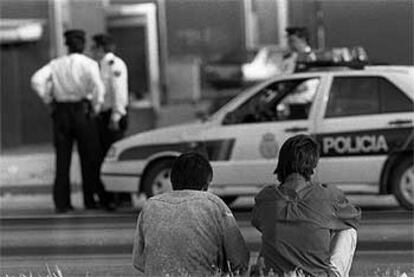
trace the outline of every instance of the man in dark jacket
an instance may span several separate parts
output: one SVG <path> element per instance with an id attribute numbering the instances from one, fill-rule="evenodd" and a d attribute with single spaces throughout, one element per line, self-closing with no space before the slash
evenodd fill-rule
<path id="1" fill-rule="evenodd" d="M 356 241 L 356 229 L 361 215 L 360 210 L 350 204 L 342 192 L 335 187 L 317 184 L 313 184 L 310 180 L 319 159 L 319 148 L 317 142 L 308 135 L 298 135 L 287 140 L 281 148 L 277 167 L 275 171 L 281 184 L 266 187 L 256 196 L 253 214 L 252 223 L 262 234 L 262 243 L 260 255 L 264 260 L 266 270 L 272 270 L 279 274 L 292 274 L 292 276 L 322 276 L 348 276 Z M 344 236 L 345 240 L 341 239 L 337 240 L 342 246 L 349 247 L 343 251 L 334 244 L 333 239 L 337 232 L 350 229 L 355 235 L 352 243 L 352 236 Z M 348 246 L 353 243 L 353 248 Z"/>

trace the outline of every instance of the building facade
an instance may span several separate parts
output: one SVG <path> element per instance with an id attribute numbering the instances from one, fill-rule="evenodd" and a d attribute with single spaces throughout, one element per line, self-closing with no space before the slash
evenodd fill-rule
<path id="1" fill-rule="evenodd" d="M 70 28 L 83 28 L 89 37 L 98 32 L 108 32 L 114 36 L 118 44 L 117 53 L 126 61 L 129 70 L 130 106 L 131 122 L 130 134 L 155 127 L 156 114 L 162 105 L 168 104 L 171 99 L 177 99 L 180 93 L 186 97 L 194 97 L 194 91 L 200 88 L 198 65 L 209 62 L 232 62 L 243 63 L 249 49 L 271 44 L 286 45 L 284 30 L 287 26 L 307 26 L 311 35 L 310 42 L 313 47 L 364 46 L 373 61 L 394 64 L 414 64 L 413 49 L 413 0 L 382 1 L 378 0 L 345 1 L 335 0 L 102 0 L 1 0 L 0 4 L 1 82 L 1 146 L 6 148 L 27 144 L 51 142 L 51 122 L 46 108 L 30 88 L 30 78 L 34 71 L 52 58 L 65 54 L 62 32 Z M 41 36 L 36 39 L 4 39 L 6 21 L 18 21 L 15 30 L 7 29 L 8 34 L 19 34 L 18 27 L 30 20 L 42 28 Z M 183 68 L 178 74 L 176 68 Z"/>

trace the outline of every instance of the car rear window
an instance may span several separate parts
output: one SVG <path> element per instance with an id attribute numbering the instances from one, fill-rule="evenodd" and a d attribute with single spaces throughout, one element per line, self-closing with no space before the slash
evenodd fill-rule
<path id="1" fill-rule="evenodd" d="M 331 88 L 325 117 L 329 118 L 332 117 L 353 116 L 385 113 L 406 112 L 413 111 L 413 103 L 401 90 L 384 78 L 380 77 L 335 77 Z"/>

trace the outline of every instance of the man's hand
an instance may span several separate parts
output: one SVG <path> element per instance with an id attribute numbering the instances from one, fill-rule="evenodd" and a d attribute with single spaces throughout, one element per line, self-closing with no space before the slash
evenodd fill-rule
<path id="1" fill-rule="evenodd" d="M 95 115 L 99 114 L 100 110 L 101 112 L 102 104 L 100 103 L 98 103 L 93 106 L 93 111 Z"/>
<path id="2" fill-rule="evenodd" d="M 112 117 L 109 122 L 109 126 L 108 126 L 110 130 L 117 131 L 118 131 L 120 127 L 119 126 L 119 120 L 114 120 Z"/>
<path id="3" fill-rule="evenodd" d="M 56 108 L 56 103 L 55 101 L 51 101 L 51 102 L 46 104 L 47 110 L 50 116 L 53 116 L 55 114 Z"/>

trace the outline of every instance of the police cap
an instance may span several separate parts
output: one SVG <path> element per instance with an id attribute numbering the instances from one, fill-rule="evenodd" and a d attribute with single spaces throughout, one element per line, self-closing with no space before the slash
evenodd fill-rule
<path id="1" fill-rule="evenodd" d="M 299 37 L 307 39 L 308 37 L 308 33 L 307 28 L 303 27 L 289 27 L 285 29 L 287 34 L 290 36 L 291 35 L 295 35 Z"/>
<path id="2" fill-rule="evenodd" d="M 72 29 L 64 32 L 64 36 L 67 41 L 70 40 L 74 39 L 78 39 L 84 41 L 85 41 L 85 32 L 83 30 L 77 29 Z"/>
<path id="3" fill-rule="evenodd" d="M 113 45 L 114 43 L 113 37 L 108 34 L 100 33 L 102 34 L 97 34 L 92 37 L 93 41 L 99 46 L 106 46 Z"/>

